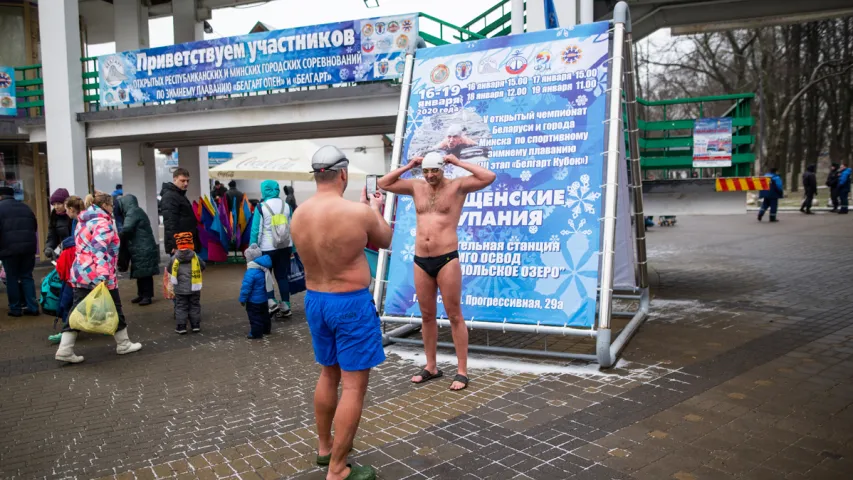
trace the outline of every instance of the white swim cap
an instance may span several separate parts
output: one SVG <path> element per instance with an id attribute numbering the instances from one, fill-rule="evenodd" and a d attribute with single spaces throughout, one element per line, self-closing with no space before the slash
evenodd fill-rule
<path id="1" fill-rule="evenodd" d="M 443 168 L 444 164 L 444 156 L 437 152 L 431 152 L 426 154 L 422 162 L 421 167 L 425 169 L 438 168 Z"/>
<path id="2" fill-rule="evenodd" d="M 449 136 L 460 136 L 464 133 L 464 128 L 460 125 L 456 124 L 452 124 L 448 127 L 446 135 Z"/>

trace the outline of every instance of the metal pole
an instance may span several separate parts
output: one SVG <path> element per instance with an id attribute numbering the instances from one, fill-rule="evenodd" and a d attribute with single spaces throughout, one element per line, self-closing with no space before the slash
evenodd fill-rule
<path id="1" fill-rule="evenodd" d="M 631 190 L 633 202 L 637 269 L 637 283 L 639 287 L 644 289 L 648 287 L 648 277 L 645 222 L 639 147 L 639 135 L 636 93 L 636 75 L 633 60 L 633 46 L 630 16 L 626 9 L 626 23 L 624 60 L 625 64 L 625 95 L 627 106 L 627 126 L 629 141 L 631 177 Z"/>
<path id="2" fill-rule="evenodd" d="M 594 23 L 594 0 L 580 0 L 580 23 L 583 24 Z"/>
<path id="3" fill-rule="evenodd" d="M 609 94 L 609 108 L 607 132 L 606 170 L 603 229 L 599 318 L 599 335 L 597 339 L 597 350 L 599 363 L 605 368 L 612 366 L 613 360 L 610 355 L 610 326 L 612 303 L 614 268 L 614 250 L 616 230 L 616 217 L 618 185 L 618 169 L 620 165 L 620 142 L 624 141 L 622 126 L 622 98 L 624 34 L 625 27 L 624 23 L 614 23 L 613 38 L 613 51 L 611 57 L 609 77 L 612 81 Z"/>
<path id="4" fill-rule="evenodd" d="M 520 349 L 515 348 L 475 345 L 468 345 L 468 351 L 480 351 L 490 353 L 496 353 L 560 358 L 567 359 L 575 359 L 593 362 L 597 360 L 595 355 L 587 354 L 579 354 L 562 352 Z M 423 345 L 423 342 L 419 340 L 400 338 L 390 338 L 390 342 L 413 345 Z M 437 342 L 438 347 L 453 349 L 454 345 L 449 342 Z"/>
<path id="5" fill-rule="evenodd" d="M 550 326 L 526 324 L 516 324 L 496 322 L 472 321 L 466 321 L 465 324 L 468 329 L 489 330 L 509 332 L 531 333 L 561 335 L 589 337 L 595 337 L 597 334 L 596 330 L 592 329 L 575 328 L 566 326 Z M 379 318 L 384 322 L 396 323 L 420 326 L 422 321 L 421 317 L 404 317 L 383 315 Z M 450 321 L 446 319 L 437 319 L 438 327 L 451 327 Z"/>
<path id="6" fill-rule="evenodd" d="M 511 7 L 511 34 L 519 34 L 524 33 L 525 4 L 524 0 L 512 0 Z"/>
<path id="7" fill-rule="evenodd" d="M 393 170 L 399 167 L 401 159 L 405 128 L 409 103 L 409 99 L 412 83 L 415 50 L 421 46 L 423 40 L 419 37 L 417 41 L 412 43 L 406 56 L 397 117 L 390 169 Z M 376 272 L 376 281 L 374 289 L 374 301 L 378 309 L 382 309 L 382 299 L 384 295 L 385 278 L 388 256 L 388 249 L 379 249 Z M 395 194 L 388 192 L 386 199 L 384 217 L 390 225 L 394 216 L 395 206 Z"/>

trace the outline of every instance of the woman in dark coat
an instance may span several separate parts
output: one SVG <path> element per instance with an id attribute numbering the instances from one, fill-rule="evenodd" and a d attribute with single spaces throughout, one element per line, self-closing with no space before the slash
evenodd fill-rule
<path id="1" fill-rule="evenodd" d="M 142 306 L 151 304 L 154 293 L 154 284 L 153 277 L 159 274 L 159 251 L 148 216 L 138 205 L 138 200 L 134 195 L 126 194 L 118 199 L 124 216 L 123 228 L 120 233 L 120 239 L 122 246 L 126 245 L 130 259 L 130 277 L 136 279 L 138 292 L 132 303 L 137 303 Z"/>
<path id="2" fill-rule="evenodd" d="M 69 196 L 68 190 L 61 188 L 55 191 L 50 197 L 49 202 L 52 207 L 49 218 L 45 251 L 45 255 L 51 259 L 55 257 L 54 251 L 62 242 L 67 237 L 73 233 L 71 228 L 73 219 L 67 215 L 64 203 Z"/>

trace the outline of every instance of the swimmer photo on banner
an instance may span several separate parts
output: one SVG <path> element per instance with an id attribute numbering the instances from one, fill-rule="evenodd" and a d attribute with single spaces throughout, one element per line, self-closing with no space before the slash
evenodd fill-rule
<path id="1" fill-rule="evenodd" d="M 596 23 L 424 49 L 416 53 L 401 164 L 435 151 L 486 167 L 497 174 L 497 180 L 487 189 L 467 195 L 458 227 L 459 255 L 463 276 L 462 309 L 466 320 L 581 327 L 593 326 L 599 277 L 600 219 L 602 215 L 606 104 L 609 43 L 608 22 Z M 416 230 L 416 212 L 411 196 L 398 196 L 384 315 L 420 316 L 414 284 L 413 265 Z M 463 170 L 447 164 L 444 174 L 451 179 L 468 173 Z M 417 167 L 403 176 L 418 178 L 422 173 Z M 438 316 L 446 315 L 439 296 Z"/>

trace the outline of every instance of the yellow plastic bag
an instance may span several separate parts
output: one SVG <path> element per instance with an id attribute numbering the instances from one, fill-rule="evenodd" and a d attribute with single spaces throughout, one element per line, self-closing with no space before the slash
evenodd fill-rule
<path id="1" fill-rule="evenodd" d="M 106 284 L 102 282 L 85 297 L 85 299 L 78 304 L 71 313 L 69 319 L 69 324 L 72 329 L 93 333 L 97 333 L 110 335 L 114 335 L 118 326 L 118 313 Z"/>

